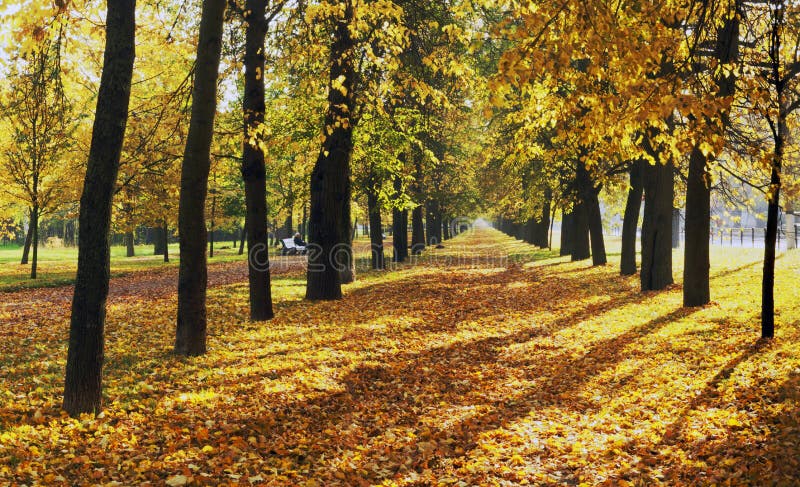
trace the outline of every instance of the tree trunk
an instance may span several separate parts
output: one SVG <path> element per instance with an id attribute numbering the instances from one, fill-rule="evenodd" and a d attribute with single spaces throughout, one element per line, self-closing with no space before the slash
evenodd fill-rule
<path id="1" fill-rule="evenodd" d="M 353 64 L 353 40 L 349 29 L 354 15 L 352 2 L 347 1 L 344 7 L 343 16 L 336 21 L 330 53 L 330 80 L 328 94 L 328 106 L 325 118 L 325 135 L 323 144 L 311 176 L 310 192 L 311 200 L 309 238 L 311 246 L 308 261 L 306 298 L 312 300 L 329 300 L 342 298 L 342 273 L 348 265 L 346 247 L 349 242 L 350 220 L 350 161 L 353 145 L 353 129 L 351 117 L 354 107 L 354 92 L 355 72 Z"/>
<path id="2" fill-rule="evenodd" d="M 680 219 L 681 221 L 680 209 L 676 208 L 673 208 L 672 213 L 672 231 L 671 240 L 672 248 L 676 249 L 680 248 Z"/>
<path id="3" fill-rule="evenodd" d="M 241 226 L 240 233 L 239 246 L 238 255 L 243 255 L 244 251 L 244 247 L 246 236 L 246 227 L 244 224 Z"/>
<path id="4" fill-rule="evenodd" d="M 393 210 L 393 248 L 394 252 L 393 257 L 394 262 L 405 262 L 408 257 L 408 236 L 407 232 L 408 218 L 408 210 Z"/>
<path id="5" fill-rule="evenodd" d="M 420 255 L 425 248 L 425 240 L 423 218 L 423 210 L 421 205 L 419 205 L 412 210 L 412 237 L 411 239 L 412 255 Z"/>
<path id="6" fill-rule="evenodd" d="M 262 74 L 265 68 L 264 44 L 268 26 L 265 19 L 267 4 L 267 0 L 247 0 L 245 20 L 246 43 L 245 50 L 245 84 L 243 106 L 245 124 L 244 143 L 241 172 L 243 177 L 245 189 L 248 260 L 248 272 L 250 317 L 251 321 L 265 321 L 274 317 L 271 289 L 271 279 L 269 257 L 269 238 L 267 226 L 266 187 L 266 166 L 264 153 L 259 146 L 250 144 L 251 132 L 263 123 L 265 111 L 265 86 Z M 291 227 L 292 206 L 289 209 L 288 225 Z"/>
<path id="7" fill-rule="evenodd" d="M 775 330 L 774 291 L 776 250 L 778 231 L 779 208 L 781 185 L 781 172 L 783 164 L 786 139 L 790 134 L 787 124 L 788 113 L 786 96 L 784 92 L 786 85 L 782 82 L 775 82 L 778 101 L 778 109 L 776 128 L 774 135 L 774 157 L 771 170 L 771 177 L 768 195 L 768 204 L 764 261 L 762 283 L 762 303 L 761 322 L 762 338 L 773 338 Z M 779 70 L 778 60 L 781 47 L 781 30 L 784 24 L 783 9 L 774 15 L 779 15 L 778 19 L 773 19 L 773 33 L 770 48 L 773 53 L 772 75 L 774 80 L 780 80 L 781 74 Z"/>
<path id="8" fill-rule="evenodd" d="M 308 229 L 308 221 L 307 206 L 305 202 L 303 204 L 302 220 L 300 232 L 301 233 L 301 237 L 304 241 L 307 239 Z"/>
<path id="9" fill-rule="evenodd" d="M 215 226 L 216 200 L 216 195 L 214 192 L 212 195 L 211 213 L 210 218 L 209 245 L 209 259 L 214 257 Z"/>
<path id="10" fill-rule="evenodd" d="M 135 257 L 134 236 L 134 231 L 130 231 L 125 233 L 126 251 L 126 257 Z"/>
<path id="11" fill-rule="evenodd" d="M 156 234 L 153 239 L 154 251 L 154 255 L 163 255 L 165 252 L 164 241 L 165 243 L 165 238 L 162 234 L 163 230 L 163 226 L 160 226 L 156 228 L 150 228 L 150 235 Z"/>
<path id="12" fill-rule="evenodd" d="M 31 213 L 32 217 L 31 221 L 32 233 L 32 255 L 30 279 L 37 279 L 38 254 L 39 240 L 39 209 L 37 205 L 34 205 Z"/>
<path id="13" fill-rule="evenodd" d="M 560 240 L 560 256 L 572 255 L 574 237 L 573 239 L 574 231 L 573 214 L 562 210 L 562 216 Z"/>
<path id="14" fill-rule="evenodd" d="M 672 268 L 672 216 L 674 192 L 674 171 L 671 164 L 662 164 L 657 162 L 655 165 L 644 163 L 642 172 L 645 198 L 645 203 L 641 242 L 641 252 L 642 266 L 640 276 L 642 291 L 663 289 L 673 283 Z"/>
<path id="15" fill-rule="evenodd" d="M 163 262 L 168 264 L 170 260 L 169 255 L 169 247 L 168 249 L 169 241 L 169 231 L 168 224 L 165 219 L 162 224 L 160 235 L 162 239 L 163 257 Z"/>
<path id="16" fill-rule="evenodd" d="M 284 228 L 285 238 L 289 238 L 294 236 L 293 225 L 293 217 L 292 212 L 293 210 L 290 206 L 288 209 L 288 213 L 284 221 Z"/>
<path id="17" fill-rule="evenodd" d="M 430 246 L 435 246 L 441 243 L 442 239 L 441 230 L 441 226 L 440 205 L 438 201 L 434 199 L 435 200 L 429 200 L 426 205 L 426 226 L 427 244 Z"/>
<path id="18" fill-rule="evenodd" d="M 408 254 L 407 216 L 407 210 L 402 210 L 395 208 L 393 211 L 393 227 L 392 231 L 393 245 L 393 262 L 403 262 L 407 260 Z M 400 176 L 396 176 L 394 180 L 394 190 L 395 198 L 398 198 L 402 191 L 402 180 Z"/>
<path id="19" fill-rule="evenodd" d="M 355 231 L 358 225 L 351 225 L 351 218 L 350 188 L 348 184 L 348 197 L 345 203 L 345 207 L 341 222 L 341 231 L 344 238 L 344 243 L 341 247 L 342 249 L 341 253 L 343 261 L 341 273 L 341 280 L 342 284 L 348 284 L 355 281 L 355 276 L 354 259 L 352 243 L 354 239 Z"/>
<path id="20" fill-rule="evenodd" d="M 588 196 L 592 190 L 592 183 L 588 172 L 583 164 L 578 161 L 575 177 L 575 185 L 577 192 L 578 201 L 573 208 L 573 243 L 571 261 L 578 261 L 588 259 L 590 255 L 589 224 L 589 200 Z"/>
<path id="21" fill-rule="evenodd" d="M 587 197 L 587 205 L 589 224 L 589 229 L 591 240 L 591 246 L 592 260 L 594 266 L 603 265 L 607 264 L 607 259 L 604 242 L 602 219 L 598 196 L 600 188 L 591 188 Z"/>
<path id="22" fill-rule="evenodd" d="M 374 181 L 368 189 L 367 195 L 371 248 L 371 259 L 372 269 L 384 269 L 385 265 L 384 246 L 382 232 L 382 225 L 380 207 L 377 190 L 374 186 Z"/>
<path id="23" fill-rule="evenodd" d="M 541 248 L 547 248 L 549 244 L 548 235 L 549 237 L 550 217 L 550 212 L 552 197 L 552 192 L 548 187 L 545 192 L 541 218 L 533 224 L 533 233 L 530 244 L 531 243 Z"/>
<path id="24" fill-rule="evenodd" d="M 774 293 L 776 246 L 778 227 L 780 188 L 781 184 L 780 173 L 780 163 L 776 162 L 773 167 L 771 174 L 771 180 L 772 194 L 768 203 L 767 220 L 765 242 L 765 251 L 762 282 L 762 301 L 761 322 L 762 338 L 773 338 L 775 326 L 774 311 Z M 776 161 L 780 156 L 782 160 L 782 146 L 778 155 L 779 150 L 776 143 Z"/>
<path id="25" fill-rule="evenodd" d="M 418 204 L 412 211 L 412 229 L 411 246 L 413 255 L 419 255 L 425 248 L 425 235 L 423 219 L 423 211 L 422 202 L 424 198 L 422 181 L 423 177 L 422 166 L 422 152 L 417 148 L 412 149 L 414 160 L 414 175 L 415 179 L 414 186 L 414 197 Z"/>
<path id="26" fill-rule="evenodd" d="M 71 314 L 68 355 L 67 359 L 63 407 L 70 416 L 100 411 L 101 398 L 105 309 L 110 273 L 110 251 L 108 239 L 110 226 L 112 203 L 127 118 L 135 49 L 135 0 L 118 0 L 107 4 L 106 27 L 106 45 L 91 142 L 79 213 L 79 256 Z"/>
<path id="27" fill-rule="evenodd" d="M 690 155 L 686 194 L 683 288 L 683 304 L 688 307 L 705 305 L 710 302 L 710 262 L 709 258 L 710 216 L 710 201 L 711 183 L 708 164 L 713 156 L 704 154 L 698 145 L 694 146 Z M 717 43 L 714 55 L 720 63 L 729 64 L 735 62 L 738 57 L 738 50 L 740 21 L 736 14 L 727 19 L 717 33 Z M 717 98 L 732 97 L 736 89 L 736 76 L 733 71 L 725 74 L 726 70 L 719 69 L 715 79 L 718 89 Z M 723 110 L 719 118 L 722 126 L 717 126 L 718 121 L 705 120 L 708 126 L 723 136 L 729 122 L 729 110 Z M 741 9 L 741 3 L 737 0 L 736 5 L 737 14 Z"/>
<path id="28" fill-rule="evenodd" d="M 204 0 L 202 10 L 196 59 L 191 114 L 182 167 L 179 210 L 180 262 L 179 268 L 177 328 L 174 350 L 177 355 L 194 356 L 205 354 L 207 326 L 206 317 L 207 261 L 206 253 L 207 235 L 204 211 L 207 197 L 210 166 L 210 148 L 212 141 L 217 101 L 217 80 L 221 53 L 223 20 L 226 0 Z"/>
<path id="29" fill-rule="evenodd" d="M 28 264 L 29 260 L 29 256 L 30 250 L 33 234 L 33 209 L 30 209 L 29 214 L 29 226 L 24 243 L 22 259 L 21 260 L 21 265 Z"/>
<path id="30" fill-rule="evenodd" d="M 587 260 L 590 256 L 589 223 L 589 218 L 587 206 L 586 202 L 580 202 L 574 205 L 572 216 L 572 244 L 571 261 Z"/>
<path id="31" fill-rule="evenodd" d="M 632 163 L 629 176 L 630 186 L 627 197 L 626 205 L 623 220 L 620 271 L 621 275 L 632 275 L 637 272 L 636 257 L 636 252 L 637 230 L 642 200 L 643 191 L 642 178 L 642 160 L 637 160 Z"/>

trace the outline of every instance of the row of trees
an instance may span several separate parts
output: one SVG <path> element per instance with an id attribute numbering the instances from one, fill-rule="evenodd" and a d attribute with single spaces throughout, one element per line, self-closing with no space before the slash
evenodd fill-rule
<path id="1" fill-rule="evenodd" d="M 780 1 L 711 0 L 686 4 L 565 0 L 560 2 L 372 0 L 206 0 L 202 2 L 109 2 L 105 18 L 105 53 L 100 70 L 98 29 L 81 21 L 94 15 L 92 3 L 73 0 L 42 9 L 36 18 L 16 16 L 13 30 L 20 55 L 10 64 L 9 73 L 35 72 L 31 54 L 48 45 L 40 82 L 45 94 L 3 95 L 4 122 L 20 129 L 5 144 L 24 156 L 2 160 L 31 165 L 36 150 L 36 167 L 16 183 L 15 197 L 34 218 L 49 208 L 48 197 L 71 185 L 81 197 L 79 216 L 79 268 L 73 307 L 64 406 L 71 415 L 100 409 L 104 311 L 108 285 L 108 235 L 114 223 L 128 233 L 141 223 L 178 229 L 181 249 L 175 353 L 194 356 L 206 352 L 207 229 L 215 224 L 217 204 L 244 222 L 249 259 L 250 316 L 254 321 L 272 318 L 267 226 L 283 210 L 290 231 L 295 208 L 301 207 L 315 251 L 308 256 L 307 299 L 339 299 L 343 284 L 355 279 L 352 253 L 353 201 L 361 201 L 369 224 L 373 268 L 384 268 L 384 215 L 391 213 L 393 260 L 401 261 L 448 237 L 448 221 L 461 214 L 496 212 L 529 242 L 546 247 L 552 219 L 562 214 L 562 253 L 606 264 L 601 207 L 625 206 L 621 271 L 636 273 L 636 229 L 643 197 L 641 289 L 662 289 L 672 283 L 672 223 L 675 206 L 687 205 L 685 305 L 701 305 L 709 301 L 708 242 L 710 203 L 714 189 L 732 200 L 741 197 L 732 179 L 762 189 L 770 202 L 764 286 L 763 335 L 773 335 L 771 295 L 778 205 L 782 188 L 795 192 L 791 163 L 796 61 L 796 6 Z M 46 143 L 18 118 L 31 96 L 39 96 L 53 114 Z M 81 117 L 77 101 L 96 106 L 95 117 Z M 10 94 L 23 82 L 11 75 Z"/>
<path id="2" fill-rule="evenodd" d="M 575 260 L 592 257 L 594 265 L 606 263 L 598 194 L 605 188 L 610 209 L 620 190 L 627 189 L 622 238 L 621 273 L 636 274 L 636 235 L 641 199 L 645 197 L 641 241 L 641 290 L 660 290 L 673 283 L 671 252 L 675 207 L 686 206 L 686 239 L 683 288 L 685 307 L 709 303 L 709 236 L 712 193 L 744 206 L 744 187 L 760 189 L 768 202 L 761 319 L 763 337 L 774 336 L 774 261 L 781 191 L 791 200 L 797 197 L 797 164 L 790 155 L 796 151 L 790 132 L 796 123 L 798 59 L 798 6 L 786 1 L 707 0 L 700 2 L 663 2 L 651 5 L 634 2 L 624 8 L 613 8 L 606 2 L 556 2 L 528 8 L 510 2 L 504 6 L 519 13 L 498 26 L 510 46 L 499 59 L 498 74 L 494 79 L 495 105 L 494 135 L 500 148 L 488 165 L 519 191 L 502 188 L 501 193 L 529 195 L 522 206 L 511 197 L 499 200 L 507 217 L 519 222 L 549 222 L 551 207 L 563 210 L 561 249 Z"/>

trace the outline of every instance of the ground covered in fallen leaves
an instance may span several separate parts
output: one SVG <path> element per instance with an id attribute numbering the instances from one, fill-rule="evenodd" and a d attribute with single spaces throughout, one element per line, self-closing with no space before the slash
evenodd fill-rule
<path id="1" fill-rule="evenodd" d="M 363 273 L 339 302 L 303 302 L 304 280 L 301 265 L 286 265 L 273 279 L 277 317 L 269 323 L 247 323 L 246 270 L 242 262 L 219 263 L 211 267 L 209 354 L 192 360 L 171 356 L 176 302 L 174 268 L 113 279 L 106 340 L 105 411 L 99 416 L 71 420 L 59 411 L 67 338 L 70 287 L 35 289 L 0 295 L 0 484 L 199 485 L 588 485 L 721 484 L 788 485 L 800 483 L 800 301 L 800 251 L 780 255 L 777 264 L 777 338 L 768 344 L 757 341 L 761 259 L 758 249 L 715 249 L 712 265 L 712 306 L 682 310 L 680 287 L 641 295 L 636 277 L 619 277 L 616 266 L 593 268 L 587 263 L 570 263 L 489 230 L 478 230 L 430 252 L 417 263 L 386 272 Z M 675 252 L 676 277 L 681 275 L 680 252 Z"/>

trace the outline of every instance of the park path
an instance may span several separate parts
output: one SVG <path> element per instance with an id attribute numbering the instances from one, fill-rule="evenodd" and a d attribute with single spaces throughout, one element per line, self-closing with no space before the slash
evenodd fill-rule
<path id="1" fill-rule="evenodd" d="M 74 288 L 73 284 L 56 287 L 27 289 L 10 292 L 0 292 L 0 324 L 21 324 L 40 319 L 44 310 L 53 318 L 69 317 Z M 123 276 L 111 278 L 110 283 L 108 305 L 122 304 L 131 300 L 153 300 L 166 298 L 177 293 L 178 273 L 178 266 L 164 267 L 132 272 Z M 208 284 L 209 288 L 247 281 L 247 264 L 243 261 L 210 264 L 208 270 Z M 272 270 L 272 275 L 277 275 L 300 271 L 304 263 L 301 257 L 281 257 Z"/>

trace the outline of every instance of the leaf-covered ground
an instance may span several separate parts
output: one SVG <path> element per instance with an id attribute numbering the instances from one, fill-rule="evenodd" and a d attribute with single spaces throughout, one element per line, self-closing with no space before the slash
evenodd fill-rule
<path id="1" fill-rule="evenodd" d="M 769 343 L 757 342 L 761 262 L 758 250 L 718 248 L 712 263 L 714 305 L 699 309 L 682 309 L 680 288 L 640 295 L 636 278 L 619 277 L 615 266 L 592 268 L 586 263 L 568 263 L 489 230 L 460 237 L 417 264 L 386 273 L 364 273 L 339 302 L 303 302 L 304 280 L 300 266 L 284 268 L 274 279 L 277 318 L 267 323 L 247 323 L 245 271 L 242 263 L 216 264 L 211 271 L 209 355 L 188 361 L 170 355 L 176 299 L 174 269 L 158 273 L 139 273 L 113 281 L 109 305 L 105 378 L 106 409 L 101 416 L 71 420 L 59 411 L 71 288 L 26 290 L 0 297 L 0 484 L 182 485 L 189 484 L 268 485 L 636 485 L 715 484 L 788 485 L 800 483 L 800 327 L 799 314 L 800 252 L 783 254 L 778 261 L 777 338 Z M 681 276 L 679 252 L 675 275 Z"/>

